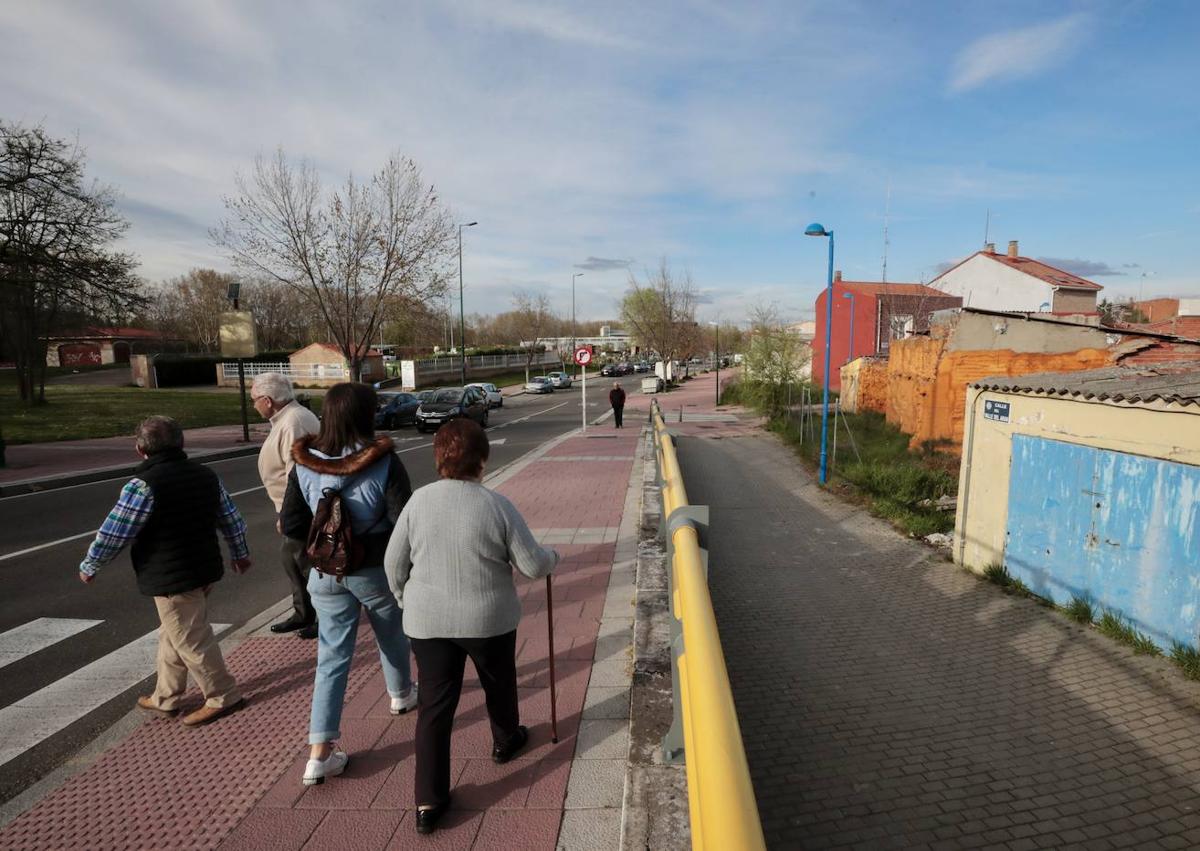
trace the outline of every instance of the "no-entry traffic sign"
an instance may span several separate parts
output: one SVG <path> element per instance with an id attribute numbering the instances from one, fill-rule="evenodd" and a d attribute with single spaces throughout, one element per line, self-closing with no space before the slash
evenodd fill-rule
<path id="1" fill-rule="evenodd" d="M 574 362 L 580 366 L 586 366 L 590 364 L 593 356 L 593 351 L 591 346 L 578 346 L 574 352 Z"/>

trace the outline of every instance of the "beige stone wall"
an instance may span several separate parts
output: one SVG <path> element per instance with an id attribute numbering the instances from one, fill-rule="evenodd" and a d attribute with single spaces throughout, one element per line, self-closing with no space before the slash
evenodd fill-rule
<path id="1" fill-rule="evenodd" d="M 1060 289 L 1055 291 L 1051 309 L 1056 313 L 1093 313 L 1097 311 L 1097 291 L 1068 290 Z"/>
<path id="2" fill-rule="evenodd" d="M 1012 434 L 1023 434 L 1200 466 L 1200 409 L 1160 403 L 1139 406 L 1003 393 L 970 389 L 964 401 L 963 416 L 969 424 L 962 450 L 954 555 L 955 561 L 976 571 L 1003 560 L 1007 521 L 1007 505 L 1009 496 Z M 1011 403 L 1010 423 L 983 419 L 982 406 L 988 398 Z"/>

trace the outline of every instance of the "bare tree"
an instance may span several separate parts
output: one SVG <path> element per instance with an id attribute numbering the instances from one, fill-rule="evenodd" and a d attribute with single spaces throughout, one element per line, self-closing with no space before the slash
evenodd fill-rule
<path id="1" fill-rule="evenodd" d="M 389 300 L 400 295 L 413 302 L 428 302 L 444 293 L 448 262 L 455 245 L 453 223 L 432 186 L 424 183 L 415 162 L 396 154 L 370 179 L 362 183 L 349 176 L 339 189 L 326 191 L 312 163 L 289 164 L 281 148 L 272 158 L 258 157 L 249 177 L 237 176 L 238 196 L 224 199 L 228 217 L 211 233 L 215 242 L 228 250 L 239 266 L 293 286 L 303 296 L 308 309 L 318 314 L 358 380 L 363 359 L 383 320 Z"/>
<path id="2" fill-rule="evenodd" d="M 534 293 L 518 290 L 513 292 L 512 301 L 514 309 L 511 313 L 513 328 L 516 338 L 515 342 L 525 350 L 526 359 L 525 370 L 527 384 L 534 356 L 545 349 L 537 342 L 546 332 L 547 327 L 552 318 L 549 297 L 543 293 Z"/>
<path id="3" fill-rule="evenodd" d="M 85 155 L 80 146 L 49 137 L 41 127 L 28 128 L 0 121 L 0 334 L 15 357 L 20 398 L 26 403 L 45 402 L 46 341 L 65 315 L 122 321 L 146 301 L 132 272 L 135 262 L 132 255 L 110 251 L 110 247 L 129 227 L 117 211 L 114 190 L 94 182 L 87 184 L 84 177 Z"/>
<path id="4" fill-rule="evenodd" d="M 626 330 L 636 343 L 652 350 L 662 359 L 669 361 L 691 346 L 697 337 L 695 314 L 697 298 L 689 272 L 675 274 L 665 257 L 655 272 L 646 271 L 643 282 L 630 273 L 629 288 L 622 302 L 621 315 Z"/>
<path id="5" fill-rule="evenodd" d="M 229 310 L 232 306 L 228 299 L 229 285 L 239 281 L 235 276 L 204 268 L 196 268 L 183 275 L 168 282 L 165 288 L 175 294 L 179 313 L 178 318 L 185 337 L 202 351 L 213 352 L 218 350 L 220 342 L 220 321 L 222 312 Z"/>

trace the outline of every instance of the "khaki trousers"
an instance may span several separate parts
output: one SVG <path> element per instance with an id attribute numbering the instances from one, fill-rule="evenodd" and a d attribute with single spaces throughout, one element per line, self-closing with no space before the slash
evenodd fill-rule
<path id="1" fill-rule="evenodd" d="M 159 642 L 157 657 L 157 684 L 151 699 L 158 708 L 171 711 L 177 708 L 186 690 L 188 672 L 192 676 L 206 700 L 206 705 L 213 708 L 221 708 L 237 702 L 242 698 L 234 679 L 228 671 L 208 618 L 207 607 L 208 587 L 174 595 L 154 597 L 160 619 Z"/>

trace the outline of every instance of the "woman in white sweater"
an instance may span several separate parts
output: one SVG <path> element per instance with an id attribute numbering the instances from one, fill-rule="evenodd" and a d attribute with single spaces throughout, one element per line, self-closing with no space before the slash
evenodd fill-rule
<path id="1" fill-rule="evenodd" d="M 461 693 L 466 657 L 471 657 L 484 690 L 493 738 L 493 760 L 499 764 L 511 760 L 528 742 L 528 730 L 520 724 L 516 683 L 515 640 L 521 609 L 514 582 L 513 567 L 532 580 L 549 574 L 558 562 L 558 553 L 537 543 L 523 518 L 508 499 L 483 487 L 481 480 L 490 449 L 485 432 L 475 422 L 462 418 L 443 425 L 434 439 L 434 455 L 441 480 L 417 490 L 405 507 L 392 534 L 385 556 L 385 569 L 393 591 L 404 612 L 403 626 L 417 660 L 421 681 L 416 732 L 416 826 L 419 833 L 431 833 L 450 804 L 450 739 L 454 716 Z"/>

